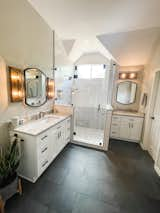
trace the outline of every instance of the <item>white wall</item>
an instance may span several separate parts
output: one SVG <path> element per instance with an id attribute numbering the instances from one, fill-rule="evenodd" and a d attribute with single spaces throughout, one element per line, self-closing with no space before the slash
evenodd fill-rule
<path id="1" fill-rule="evenodd" d="M 155 73 L 158 71 L 160 71 L 160 38 L 156 46 L 149 63 L 146 67 L 145 72 L 144 82 L 143 87 L 143 92 L 147 93 L 148 95 L 148 103 L 146 108 L 145 109 L 141 107 L 141 111 L 146 113 L 145 120 L 145 125 L 143 141 L 143 146 L 146 150 L 148 148 L 148 144 L 149 142 L 148 138 L 150 130 L 151 119 L 150 118 L 150 110 L 151 106 L 152 96 L 154 81 Z"/>
<path id="2" fill-rule="evenodd" d="M 0 143 L 4 143 L 8 141 L 8 135 L 7 122 L 11 117 L 19 115 L 26 115 L 33 112 L 52 108 L 52 100 L 46 103 L 44 106 L 36 108 L 26 107 L 22 102 L 18 103 L 10 103 L 8 98 L 9 94 L 7 89 L 8 85 L 8 71 L 7 66 L 9 65 L 18 67 L 23 69 L 27 67 L 36 67 L 42 70 L 47 76 L 52 77 L 53 53 L 53 34 L 52 30 L 37 13 L 26 0 L 0 0 L 0 55 L 4 58 L 0 58 L 0 73 L 1 71 L 0 80 Z"/>

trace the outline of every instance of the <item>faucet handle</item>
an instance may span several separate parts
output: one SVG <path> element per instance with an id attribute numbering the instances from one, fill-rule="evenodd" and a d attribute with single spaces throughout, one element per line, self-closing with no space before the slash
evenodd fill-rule
<path id="1" fill-rule="evenodd" d="M 44 117 L 45 113 L 46 112 L 41 111 L 40 113 L 39 111 L 39 118 L 40 118 Z"/>

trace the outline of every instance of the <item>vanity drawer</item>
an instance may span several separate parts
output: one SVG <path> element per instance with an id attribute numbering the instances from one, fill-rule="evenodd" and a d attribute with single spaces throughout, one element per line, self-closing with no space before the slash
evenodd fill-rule
<path id="1" fill-rule="evenodd" d="M 49 163 L 49 162 L 48 158 L 45 158 L 41 161 L 39 161 L 38 171 L 39 175 L 43 173 L 43 170 L 44 172 L 47 167 L 48 167 Z"/>
<path id="2" fill-rule="evenodd" d="M 119 132 L 120 128 L 120 126 L 118 125 L 111 125 L 111 132 L 114 131 Z"/>
<path id="3" fill-rule="evenodd" d="M 46 132 L 38 136 L 38 146 L 39 150 L 43 149 L 43 148 L 48 146 L 49 136 L 48 131 L 46 131 Z"/>
<path id="4" fill-rule="evenodd" d="M 111 138 L 119 138 L 119 131 L 113 130 L 112 129 L 110 134 Z"/>
<path id="5" fill-rule="evenodd" d="M 111 126 L 117 128 L 115 127 L 119 127 L 120 126 L 120 122 L 113 122 L 112 120 Z"/>
<path id="6" fill-rule="evenodd" d="M 112 119 L 112 124 L 115 125 L 119 125 L 121 121 L 121 120 L 120 116 L 113 116 Z"/>
<path id="7" fill-rule="evenodd" d="M 49 148 L 48 146 L 46 146 L 42 147 L 42 148 L 38 150 L 38 161 L 40 161 L 40 162 L 46 158 L 48 158 Z"/>
<path id="8" fill-rule="evenodd" d="M 112 121 L 116 121 L 121 119 L 121 117 L 117 115 L 113 115 L 112 117 Z"/>

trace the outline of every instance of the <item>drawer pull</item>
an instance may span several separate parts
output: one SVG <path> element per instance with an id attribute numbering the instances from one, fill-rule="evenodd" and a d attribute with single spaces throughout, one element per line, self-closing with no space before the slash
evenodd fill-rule
<path id="1" fill-rule="evenodd" d="M 42 165 L 43 168 L 48 162 L 48 160 L 46 160 Z"/>
<path id="2" fill-rule="evenodd" d="M 58 127 L 56 128 L 59 129 L 62 127 L 60 126 Z"/>
<path id="3" fill-rule="evenodd" d="M 118 126 L 118 124 L 114 123 L 111 124 L 114 126 Z"/>
<path id="4" fill-rule="evenodd" d="M 58 135 L 58 139 L 62 136 L 61 132 L 59 132 Z"/>
<path id="5" fill-rule="evenodd" d="M 48 137 L 46 134 L 45 136 L 40 139 L 43 140 Z"/>
<path id="6" fill-rule="evenodd" d="M 112 134 L 116 134 L 118 132 L 112 131 Z"/>
<path id="7" fill-rule="evenodd" d="M 45 148 L 40 152 L 43 153 L 49 148 L 47 147 Z"/>

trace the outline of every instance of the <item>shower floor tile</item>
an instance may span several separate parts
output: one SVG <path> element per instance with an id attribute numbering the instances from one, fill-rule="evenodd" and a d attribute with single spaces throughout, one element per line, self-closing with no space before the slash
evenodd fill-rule
<path id="1" fill-rule="evenodd" d="M 100 145 L 100 142 L 102 146 L 103 144 L 104 130 L 100 129 L 94 129 L 85 127 L 77 126 L 75 129 L 76 135 L 74 136 L 74 140 L 77 141 L 89 144 L 96 145 Z"/>

